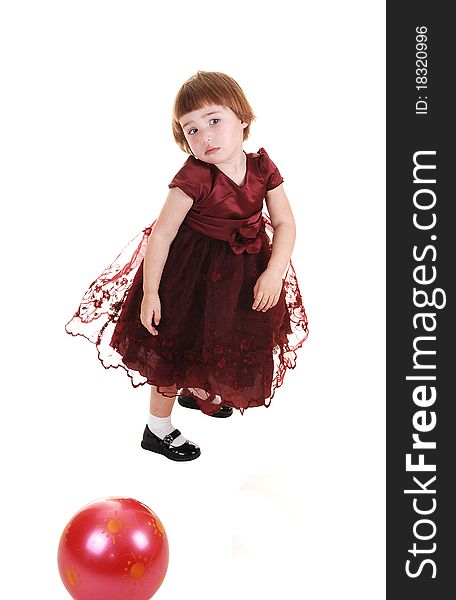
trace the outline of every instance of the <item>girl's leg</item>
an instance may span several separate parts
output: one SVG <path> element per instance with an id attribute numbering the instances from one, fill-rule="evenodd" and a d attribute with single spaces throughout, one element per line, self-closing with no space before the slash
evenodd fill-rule
<path id="1" fill-rule="evenodd" d="M 151 415 L 158 417 L 170 417 L 172 410 L 176 397 L 169 398 L 164 396 L 158 392 L 156 386 L 151 386 L 150 399 L 150 411 Z"/>
<path id="2" fill-rule="evenodd" d="M 174 426 L 171 421 L 171 413 L 176 397 L 166 397 L 159 393 L 155 386 L 151 386 L 150 397 L 150 413 L 146 429 L 143 436 L 142 447 L 149 450 L 162 454 L 173 460 L 191 460 L 198 457 L 200 453 L 198 446 L 184 437 Z M 173 393 L 172 387 L 168 390 Z M 177 390 L 173 391 L 177 395 Z"/>

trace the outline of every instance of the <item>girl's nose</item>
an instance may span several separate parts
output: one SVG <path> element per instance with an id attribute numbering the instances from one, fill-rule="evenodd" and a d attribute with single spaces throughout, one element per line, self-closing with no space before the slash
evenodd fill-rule
<path id="1" fill-rule="evenodd" d="M 202 139 L 207 142 L 210 142 L 212 137 L 212 132 L 208 129 L 204 129 L 206 130 L 202 131 Z"/>

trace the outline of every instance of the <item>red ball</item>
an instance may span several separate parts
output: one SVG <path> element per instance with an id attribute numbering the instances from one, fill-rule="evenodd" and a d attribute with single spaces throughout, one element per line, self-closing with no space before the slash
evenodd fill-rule
<path id="1" fill-rule="evenodd" d="M 58 563 L 60 575 L 66 588 L 73 598 L 77 600 L 149 600 L 161 585 L 167 571 L 169 556 L 168 542 L 165 530 L 159 519 L 147 506 L 136 500 L 129 498 L 108 497 L 90 503 L 75 514 L 63 531 L 58 550 Z"/>

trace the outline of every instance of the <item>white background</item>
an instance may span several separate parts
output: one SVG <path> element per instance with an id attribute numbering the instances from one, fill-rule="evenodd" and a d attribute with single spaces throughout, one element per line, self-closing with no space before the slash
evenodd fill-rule
<path id="1" fill-rule="evenodd" d="M 169 537 L 171 559 L 168 573 L 156 599 L 277 598 L 376 600 L 384 596 L 384 3 L 355 1 L 295 2 L 126 2 L 88 1 L 3 2 L 0 14 L 1 69 L 2 298 L 2 513 L 3 597 L 61 599 L 68 597 L 57 572 L 56 555 L 61 530 L 80 507 L 99 497 L 115 495 L 134 497 L 151 507 L 161 518 Z M 179 86 L 198 69 L 227 72 L 241 84 L 258 117 L 245 151 L 264 146 L 281 171 L 299 229 L 294 258 L 312 332 L 269 409 L 252 409 L 222 421 L 176 406 L 172 422 L 202 447 L 202 457 L 190 464 L 175 464 L 138 447 L 148 412 L 148 389 L 133 389 L 124 371 L 103 370 L 92 343 L 66 335 L 63 329 L 89 284 L 116 256 L 123 246 L 158 215 L 168 184 L 186 158 L 173 141 L 170 125 L 172 103 Z"/>

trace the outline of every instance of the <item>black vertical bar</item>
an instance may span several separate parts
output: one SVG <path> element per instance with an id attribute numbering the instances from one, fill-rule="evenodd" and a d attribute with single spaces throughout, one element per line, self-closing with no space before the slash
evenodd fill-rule
<path id="1" fill-rule="evenodd" d="M 387 599 L 439 600 L 456 597 L 455 572 L 456 495 L 453 491 L 456 483 L 456 396 L 452 376 L 456 369 L 455 313 L 456 233 L 456 197 L 452 175 L 456 173 L 454 101 L 454 88 L 456 26 L 450 15 L 451 3 L 413 1 L 397 2 L 389 1 L 387 5 L 387 593 Z"/>

